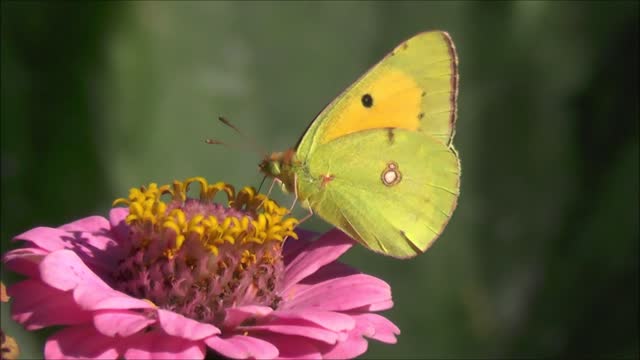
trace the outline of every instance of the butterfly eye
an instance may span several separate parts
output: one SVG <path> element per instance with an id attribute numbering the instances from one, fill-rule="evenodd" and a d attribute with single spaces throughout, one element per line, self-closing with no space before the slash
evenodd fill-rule
<path id="1" fill-rule="evenodd" d="M 280 175 L 281 171 L 280 164 L 276 162 L 271 162 L 269 167 L 269 171 L 274 175 Z"/>
<path id="2" fill-rule="evenodd" d="M 366 94 L 362 96 L 361 101 L 364 107 L 369 108 L 373 105 L 373 99 L 371 95 L 370 94 Z"/>

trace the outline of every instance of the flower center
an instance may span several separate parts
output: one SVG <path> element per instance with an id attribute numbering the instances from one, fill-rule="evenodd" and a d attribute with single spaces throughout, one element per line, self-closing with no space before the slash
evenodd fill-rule
<path id="1" fill-rule="evenodd" d="M 209 184 L 202 178 L 198 177 L 160 187 L 153 183 L 147 188 L 131 189 L 128 199 L 117 199 L 114 204 L 128 204 L 129 212 L 126 221 L 130 228 L 127 247 L 128 256 L 121 261 L 112 276 L 117 289 L 136 297 L 148 299 L 158 306 L 197 320 L 218 325 L 224 320 L 224 308 L 246 305 L 266 305 L 276 309 L 280 300 L 277 290 L 283 273 L 281 250 L 284 240 L 288 237 L 298 238 L 293 230 L 298 221 L 293 218 L 283 218 L 288 211 L 248 186 L 236 194 L 233 186 L 223 183 Z M 187 194 L 190 184 L 198 182 L 201 188 L 199 199 L 188 198 Z M 220 191 L 227 195 L 227 206 L 214 203 L 213 199 Z M 168 194 L 171 199 L 166 202 L 160 198 Z"/>

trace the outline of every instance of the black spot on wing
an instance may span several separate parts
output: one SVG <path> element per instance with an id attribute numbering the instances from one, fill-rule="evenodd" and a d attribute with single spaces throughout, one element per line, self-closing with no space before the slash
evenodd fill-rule
<path id="1" fill-rule="evenodd" d="M 367 93 L 362 96 L 361 101 L 362 105 L 367 108 L 371 108 L 373 105 L 373 97 L 369 94 Z"/>

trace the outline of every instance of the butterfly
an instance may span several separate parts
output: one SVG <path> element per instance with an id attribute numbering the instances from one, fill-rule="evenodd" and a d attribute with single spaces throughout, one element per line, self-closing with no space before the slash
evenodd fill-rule
<path id="1" fill-rule="evenodd" d="M 269 155 L 258 166 L 265 175 L 281 182 L 284 191 L 294 193 L 304 206 L 372 251 L 397 258 L 410 258 L 426 251 L 443 231 L 456 207 L 459 195 L 461 167 L 458 154 L 452 143 L 457 115 L 458 76 L 458 61 L 455 47 L 448 32 L 430 31 L 418 34 L 401 43 L 329 104 L 311 123 L 294 148 Z"/>

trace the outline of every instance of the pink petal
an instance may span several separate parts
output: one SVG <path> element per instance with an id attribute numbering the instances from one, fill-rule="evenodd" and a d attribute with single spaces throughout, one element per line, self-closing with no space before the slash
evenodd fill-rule
<path id="1" fill-rule="evenodd" d="M 150 302 L 140 299 L 134 298 L 128 295 L 110 288 L 105 288 L 92 284 L 82 284 L 77 287 L 73 293 L 75 301 L 83 308 L 89 310 L 131 309 L 152 309 L 156 307 Z"/>
<path id="2" fill-rule="evenodd" d="M 241 327 L 237 328 L 240 330 L 245 330 L 253 332 L 256 331 L 265 331 L 288 335 L 296 335 L 309 338 L 315 340 L 321 341 L 326 343 L 333 344 L 338 340 L 338 336 L 335 332 L 314 326 L 277 324 L 267 324 L 265 325 L 260 325 Z"/>
<path id="3" fill-rule="evenodd" d="M 370 338 L 386 343 L 394 344 L 397 342 L 396 335 L 400 335 L 400 329 L 394 324 L 383 316 L 376 314 L 369 313 L 365 314 L 352 315 L 357 323 L 357 327 L 361 330 L 363 335 Z"/>
<path id="4" fill-rule="evenodd" d="M 98 216 L 90 216 L 61 226 L 57 229 L 68 231 L 74 231 L 89 232 L 93 233 L 102 230 L 106 230 L 110 228 L 109 223 L 104 217 Z"/>
<path id="5" fill-rule="evenodd" d="M 117 265 L 118 261 L 122 259 L 125 255 L 124 250 L 112 237 L 113 236 L 108 229 L 103 229 L 95 233 L 85 232 L 69 232 L 62 239 L 68 243 L 65 247 L 75 252 L 82 258 L 84 262 L 101 272 L 110 273 Z"/>
<path id="6" fill-rule="evenodd" d="M 356 324 L 355 320 L 349 315 L 337 312 L 306 309 L 301 311 L 293 310 L 289 310 L 275 311 L 272 315 L 276 322 L 280 324 L 289 320 L 302 320 L 316 324 L 329 330 L 337 332 L 350 330 L 354 328 Z"/>
<path id="7" fill-rule="evenodd" d="M 335 261 L 329 264 L 328 264 L 321 268 L 316 272 L 305 278 L 302 283 L 306 284 L 313 285 L 324 281 L 340 277 L 357 274 L 360 274 L 361 272 L 354 268 L 338 261 Z"/>
<path id="8" fill-rule="evenodd" d="M 323 349 L 322 354 L 322 359 L 352 359 L 366 352 L 368 347 L 368 342 L 359 333 L 351 332 L 346 340 L 339 342 L 332 346 L 323 345 L 328 349 Z"/>
<path id="9" fill-rule="evenodd" d="M 293 287 L 289 290 L 289 294 L 285 294 L 284 298 L 288 300 L 282 305 L 282 309 L 318 309 L 334 311 L 344 311 L 357 308 L 374 303 L 391 300 L 391 291 L 388 285 L 383 281 L 377 278 L 364 274 L 356 274 L 322 282 L 305 288 L 300 289 Z"/>
<path id="10" fill-rule="evenodd" d="M 67 235 L 62 236 L 61 240 L 65 242 L 65 247 L 79 253 L 91 256 L 106 254 L 105 251 L 109 253 L 118 252 L 119 247 L 118 243 L 114 240 L 110 230 L 108 222 L 103 218 L 99 217 L 104 223 L 105 227 L 92 231 L 68 230 L 66 231 Z M 81 222 L 96 222 L 91 220 L 91 218 L 85 218 L 74 223 L 68 224 L 61 227 L 58 229 L 62 229 L 68 226 L 75 227 L 75 224 Z"/>
<path id="11" fill-rule="evenodd" d="M 310 240 L 318 236 L 318 233 L 313 232 L 302 229 L 296 228 L 295 231 L 298 235 L 299 239 L 288 238 L 282 249 L 282 253 L 285 264 L 287 264 L 294 258 L 307 246 L 311 244 Z"/>
<path id="12" fill-rule="evenodd" d="M 70 359 L 114 359 L 118 358 L 118 344 L 123 339 L 105 336 L 99 333 L 89 324 L 84 326 L 75 326 L 66 328 L 56 333 L 49 337 L 45 345 L 44 354 L 46 359 L 59 359 L 63 358 Z"/>
<path id="13" fill-rule="evenodd" d="M 39 264 L 42 260 L 49 252 L 38 248 L 21 248 L 10 251 L 3 256 L 3 261 L 10 270 L 32 278 L 40 279 Z"/>
<path id="14" fill-rule="evenodd" d="M 115 240 L 121 244 L 128 238 L 130 229 L 128 225 L 126 224 L 125 219 L 129 212 L 127 208 L 118 208 L 112 208 L 109 214 L 109 219 L 111 227 L 111 230 L 114 236 Z"/>
<path id="15" fill-rule="evenodd" d="M 94 234 L 89 232 L 79 231 L 67 231 L 60 228 L 56 229 L 47 227 L 37 227 L 15 237 L 14 240 L 21 240 L 29 242 L 41 248 L 52 252 L 58 250 L 65 249 L 71 249 L 85 253 L 91 253 L 96 249 L 103 250 L 117 245 L 111 238 L 107 229 L 103 229 Z"/>
<path id="16" fill-rule="evenodd" d="M 321 345 L 322 357 L 325 359 L 339 359 L 354 358 L 366 352 L 368 345 L 367 341 L 362 337 L 364 336 L 388 343 L 396 343 L 396 336 L 401 332 L 396 326 L 387 319 L 377 314 L 358 314 L 353 316 L 357 323 L 356 327 L 353 331 L 349 332 L 349 336 L 343 341 L 338 341 L 334 346 Z"/>
<path id="17" fill-rule="evenodd" d="M 211 337 L 205 340 L 205 344 L 223 356 L 228 358 L 239 359 L 246 359 L 250 358 L 257 359 L 271 359 L 278 356 L 278 350 L 275 346 L 268 342 L 254 337 L 242 335 L 233 335 L 227 338 L 215 337 Z"/>
<path id="18" fill-rule="evenodd" d="M 25 280 L 10 286 L 7 290 L 9 295 L 13 298 L 11 309 L 13 319 L 22 324 L 29 330 L 34 330 L 53 325 L 71 325 L 91 322 L 91 313 L 81 310 L 74 301 L 71 294 L 50 287 L 37 280 Z"/>
<path id="19" fill-rule="evenodd" d="M 157 311 L 159 322 L 162 328 L 167 334 L 193 340 L 200 340 L 213 335 L 220 334 L 220 330 L 216 327 L 210 324 L 206 324 L 183 316 L 174 312 L 160 309 Z"/>
<path id="20" fill-rule="evenodd" d="M 315 273 L 306 278 L 299 283 L 292 286 L 287 293 L 282 293 L 285 301 L 290 301 L 298 294 L 314 286 L 319 283 L 329 280 L 350 275 L 360 274 L 361 272 L 349 266 L 338 261 L 331 262 L 333 263 L 328 264 L 321 268 Z"/>
<path id="21" fill-rule="evenodd" d="M 304 250 L 286 266 L 283 290 L 285 291 L 291 286 L 317 271 L 321 267 L 332 262 L 354 245 L 353 241 L 345 234 L 339 230 L 335 229 L 328 232 L 323 235 Z"/>
<path id="22" fill-rule="evenodd" d="M 123 254 L 123 250 L 111 237 L 110 231 L 106 228 L 99 230 L 94 233 L 79 231 L 66 231 L 61 229 L 65 226 L 58 229 L 43 227 L 37 227 L 15 237 L 14 240 L 22 240 L 27 241 L 38 247 L 51 252 L 63 249 L 70 249 L 79 254 L 89 264 L 98 268 L 103 271 L 107 271 L 113 268 L 117 261 Z M 67 225 L 73 227 L 77 227 L 74 224 L 85 221 L 92 222 L 96 222 L 91 218 L 87 218 Z"/>
<path id="23" fill-rule="evenodd" d="M 68 232 L 58 229 L 46 227 L 36 227 L 21 234 L 13 238 L 14 241 L 23 240 L 31 243 L 41 248 L 49 251 L 53 251 L 65 248 L 69 245 L 67 241 L 62 240 L 63 237 L 68 236 Z"/>
<path id="24" fill-rule="evenodd" d="M 394 304 L 392 300 L 386 300 L 388 301 L 384 301 L 371 304 L 367 306 L 363 308 L 368 312 L 375 312 L 387 310 L 392 308 Z"/>
<path id="25" fill-rule="evenodd" d="M 246 320 L 251 318 L 255 319 L 259 319 L 264 317 L 272 313 L 273 309 L 267 306 L 249 305 L 247 306 L 242 306 L 238 307 L 230 308 L 226 310 L 226 315 L 224 321 L 224 327 L 230 328 L 234 328 L 238 326 Z"/>
<path id="26" fill-rule="evenodd" d="M 60 250 L 52 253 L 45 257 L 40 265 L 40 271 L 43 282 L 57 289 L 65 291 L 74 290 L 74 298 L 81 308 L 88 310 L 120 309 L 135 308 L 153 308 L 153 305 L 143 300 L 133 298 L 128 295 L 112 289 L 85 265 L 82 260 L 73 251 L 67 250 Z"/>
<path id="27" fill-rule="evenodd" d="M 260 338 L 263 339 L 272 344 L 277 348 L 279 352 L 278 359 L 321 359 L 322 357 L 318 347 L 318 343 L 303 337 L 277 334 L 273 333 L 266 333 L 264 334 L 260 334 Z"/>
<path id="28" fill-rule="evenodd" d="M 351 314 L 356 314 L 372 312 L 377 312 L 387 310 L 393 307 L 394 304 L 392 300 L 387 300 L 370 304 L 369 304 L 356 308 L 352 309 L 348 312 Z"/>
<path id="29" fill-rule="evenodd" d="M 43 282 L 55 288 L 65 291 L 75 289 L 78 285 L 90 283 L 100 287 L 108 289 L 110 287 L 92 271 L 85 264 L 76 253 L 70 250 L 59 250 L 52 253 L 45 257 L 40 264 L 40 271 Z"/>
<path id="30" fill-rule="evenodd" d="M 94 312 L 93 323 L 98 332 L 111 337 L 118 336 L 127 337 L 137 333 L 147 326 L 156 322 L 156 320 L 149 317 L 147 314 L 143 313 L 125 310 L 106 310 Z"/>
<path id="31" fill-rule="evenodd" d="M 151 331 L 153 332 L 135 335 L 127 338 L 126 344 L 127 348 L 124 355 L 125 359 L 137 360 L 150 359 L 203 359 L 205 355 L 205 347 L 203 342 L 197 342 L 178 337 L 171 336 L 161 331 Z"/>

